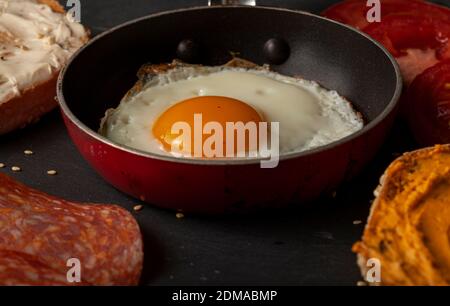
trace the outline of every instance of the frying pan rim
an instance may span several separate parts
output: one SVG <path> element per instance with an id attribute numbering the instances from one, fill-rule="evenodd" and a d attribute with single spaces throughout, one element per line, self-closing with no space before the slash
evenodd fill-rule
<path id="1" fill-rule="evenodd" d="M 78 128 L 82 131 L 98 141 L 112 147 L 137 156 L 175 163 L 208 166 L 219 166 L 250 165 L 258 163 L 265 159 L 260 158 L 242 159 L 218 159 L 210 160 L 190 158 L 179 158 L 171 156 L 147 152 L 116 143 L 101 135 L 84 124 L 70 109 L 65 100 L 63 92 L 63 85 L 65 78 L 67 72 L 78 55 L 102 38 L 115 32 L 118 30 L 140 22 L 144 20 L 151 19 L 156 17 L 189 11 L 242 8 L 247 9 L 256 9 L 285 12 L 306 15 L 333 23 L 361 35 L 370 41 L 384 53 L 390 61 L 394 69 L 396 77 L 396 85 L 394 93 L 390 101 L 380 114 L 360 130 L 336 141 L 330 143 L 326 145 L 300 152 L 291 152 L 280 154 L 279 161 L 289 160 L 304 157 L 334 149 L 351 141 L 363 136 L 378 125 L 395 110 L 399 102 L 402 91 L 403 83 L 399 67 L 394 57 L 379 43 L 366 34 L 354 28 L 347 25 L 306 11 L 275 7 L 263 6 L 228 5 L 226 6 L 199 6 L 172 10 L 154 13 L 122 23 L 96 36 L 74 53 L 67 63 L 60 72 L 57 81 L 57 100 L 64 115 Z"/>

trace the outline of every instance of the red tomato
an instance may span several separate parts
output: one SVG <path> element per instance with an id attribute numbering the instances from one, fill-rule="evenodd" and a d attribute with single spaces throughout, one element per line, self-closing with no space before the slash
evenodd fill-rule
<path id="1" fill-rule="evenodd" d="M 449 46 L 450 40 L 450 22 L 416 15 L 407 14 L 405 15 L 392 15 L 385 17 L 381 23 L 368 25 L 364 30 L 365 32 L 385 46 L 391 54 L 396 57 L 401 69 L 405 84 L 409 85 L 417 75 L 421 73 L 426 69 L 433 66 L 441 60 L 450 58 Z"/>
<path id="2" fill-rule="evenodd" d="M 417 14 L 423 17 L 431 17 L 437 20 L 437 19 L 450 20 L 450 12 L 447 8 L 433 4 L 420 0 L 381 0 L 381 22 L 386 17 L 392 14 Z M 362 30 L 367 26 L 371 24 L 367 20 L 367 12 L 372 8 L 367 5 L 367 0 L 347 0 L 336 4 L 330 7 L 321 14 L 326 17 L 352 26 Z"/>
<path id="3" fill-rule="evenodd" d="M 450 60 L 445 60 L 430 68 L 425 71 L 416 78 L 408 89 L 405 98 L 409 104 L 408 117 L 409 125 L 418 142 L 424 145 L 429 145 L 450 143 Z"/>
<path id="4" fill-rule="evenodd" d="M 438 56 L 441 56 L 441 54 L 447 44 L 450 33 L 450 22 L 442 21 L 415 15 L 392 15 L 385 17 L 381 23 L 372 24 L 365 28 L 365 32 L 375 39 L 382 43 L 396 58 L 405 55 L 407 49 L 435 49 L 439 52 Z"/>

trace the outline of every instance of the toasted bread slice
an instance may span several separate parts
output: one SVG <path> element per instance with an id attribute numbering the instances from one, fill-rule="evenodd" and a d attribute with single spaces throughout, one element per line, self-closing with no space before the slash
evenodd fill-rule
<path id="1" fill-rule="evenodd" d="M 358 255 L 358 263 L 365 279 L 371 266 L 367 264 L 369 259 L 378 259 L 381 265 L 381 285 L 450 285 L 450 145 L 442 145 L 405 154 L 390 165 L 381 179 L 381 183 L 375 192 L 376 198 L 373 204 L 368 222 L 362 240 L 354 245 L 353 249 Z"/>
<path id="2" fill-rule="evenodd" d="M 25 126 L 36 121 L 43 115 L 57 106 L 56 97 L 56 81 L 60 70 L 72 54 L 88 40 L 88 31 L 74 21 L 66 17 L 63 7 L 55 0 L 20 0 L 8 2 L 3 0 L 2 11 L 0 15 L 0 41 L 3 47 L 0 51 L 0 135 Z M 35 18 L 48 21 L 49 28 L 40 28 L 41 23 L 35 22 Z M 47 6 L 51 9 L 42 9 L 42 5 Z M 22 31 L 24 27 L 28 31 Z M 3 20 L 2 15 L 6 16 Z"/>

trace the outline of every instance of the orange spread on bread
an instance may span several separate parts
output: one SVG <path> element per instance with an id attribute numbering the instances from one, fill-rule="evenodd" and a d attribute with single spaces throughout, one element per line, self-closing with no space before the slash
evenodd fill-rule
<path id="1" fill-rule="evenodd" d="M 375 193 L 377 197 L 374 203 L 362 240 L 354 245 L 353 251 L 358 253 L 359 261 L 364 275 L 367 270 L 365 266 L 368 259 L 377 257 L 381 264 L 381 285 L 450 285 L 450 144 L 407 153 L 392 163 L 381 180 L 381 184 Z"/>

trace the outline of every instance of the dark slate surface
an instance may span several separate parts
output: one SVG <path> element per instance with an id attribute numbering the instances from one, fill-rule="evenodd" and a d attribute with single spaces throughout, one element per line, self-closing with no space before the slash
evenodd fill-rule
<path id="1" fill-rule="evenodd" d="M 366 220 L 373 197 L 372 192 L 385 168 L 395 157 L 397 153 L 412 148 L 410 136 L 399 121 L 388 141 L 376 159 L 361 176 L 338 190 L 335 198 L 323 199 L 308 207 L 264 212 L 250 215 L 206 217 L 188 215 L 183 219 L 176 219 L 175 213 L 147 206 L 140 212 L 134 213 L 141 226 L 145 242 L 145 267 L 141 284 L 161 285 L 354 285 L 360 278 L 350 246 L 361 236 L 364 224 L 354 225 L 353 220 Z M 54 111 L 35 125 L 0 138 L 0 162 L 8 166 L 0 171 L 34 187 L 54 195 L 77 201 L 117 203 L 129 210 L 139 202 L 121 193 L 103 181 L 83 160 L 69 139 L 58 111 Z M 203 4 L 204 1 L 95 0 L 82 0 L 82 22 L 92 29 L 95 34 L 127 20 L 160 10 Z M 306 0 L 302 1 L 259 1 L 264 4 L 273 3 L 280 6 L 316 11 L 322 9 L 333 1 Z M 22 167 L 23 172 L 13 173 L 9 168 L 15 165 Z M 45 173 L 50 169 L 57 169 L 58 176 L 49 176 Z M 23 155 L 24 149 L 31 149 L 36 153 L 31 156 Z"/>

